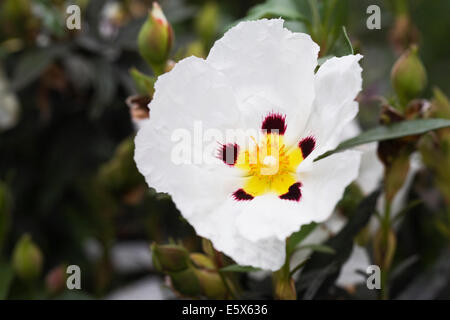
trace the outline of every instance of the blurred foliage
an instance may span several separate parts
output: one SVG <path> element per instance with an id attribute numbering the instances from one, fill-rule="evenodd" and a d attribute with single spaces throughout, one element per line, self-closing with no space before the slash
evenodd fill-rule
<path id="1" fill-rule="evenodd" d="M 332 56 L 343 56 L 353 51 L 363 53 L 364 89 L 358 98 L 360 105 L 359 121 L 365 129 L 373 126 L 381 119 L 383 126 L 397 122 L 403 133 L 406 127 L 422 130 L 410 120 L 429 121 L 428 117 L 449 119 L 450 73 L 450 39 L 449 1 L 315 0 L 220 1 L 204 0 L 163 0 L 160 4 L 175 36 L 175 41 L 161 50 L 163 64 L 156 66 L 152 56 L 139 54 L 138 37 L 153 2 L 149 0 L 79 0 L 70 2 L 81 7 L 82 30 L 68 30 L 65 25 L 67 0 L 2 0 L 0 4 L 0 182 L 0 299 L 13 298 L 23 299 L 40 298 L 79 299 L 99 298 L 150 273 L 162 277 L 154 270 L 124 275 L 115 270 L 112 251 L 115 245 L 128 241 L 162 244 L 176 237 L 177 244 L 153 245 L 154 266 L 166 275 L 172 288 L 181 296 L 217 298 L 273 298 L 273 287 L 277 297 L 316 299 L 342 298 L 351 299 L 375 298 L 363 285 L 345 291 L 334 283 L 348 257 L 355 238 L 360 237 L 374 211 L 378 192 L 365 198 L 352 187 L 348 189 L 338 209 L 350 218 L 345 228 L 321 246 L 309 247 L 313 253 L 307 261 L 297 267 L 302 270 L 300 280 L 293 285 L 290 270 L 281 270 L 273 286 L 270 279 L 248 276 L 255 269 L 237 265 L 214 249 L 209 242 L 198 238 L 192 228 L 184 221 L 168 195 L 149 190 L 133 161 L 133 143 L 136 121 L 148 117 L 146 106 L 152 95 L 155 76 L 170 70 L 174 62 L 188 55 L 206 56 L 213 43 L 229 28 L 241 20 L 282 17 L 291 31 L 308 32 L 321 47 L 319 63 Z M 407 198 L 409 203 L 420 200 L 419 204 L 406 213 L 394 236 L 389 215 L 375 240 L 365 240 L 371 257 L 389 265 L 390 298 L 449 298 L 450 188 L 449 128 L 445 128 L 411 139 L 401 134 L 386 137 L 378 152 L 386 165 L 384 186 L 394 194 L 404 181 L 404 174 L 394 175 L 388 171 L 407 173 L 411 153 L 419 150 L 425 165 L 416 176 Z M 65 267 L 71 263 L 81 266 L 83 290 L 75 293 L 64 289 Z M 373 3 L 381 7 L 381 30 L 366 29 L 366 8 Z M 287 257 L 317 226 L 312 223 L 288 238 Z M 397 150 L 401 156 L 394 159 L 382 158 L 387 150 Z M 93 242 L 99 246 L 99 253 L 94 258 L 90 252 Z M 183 260 L 173 269 L 171 258 Z"/>

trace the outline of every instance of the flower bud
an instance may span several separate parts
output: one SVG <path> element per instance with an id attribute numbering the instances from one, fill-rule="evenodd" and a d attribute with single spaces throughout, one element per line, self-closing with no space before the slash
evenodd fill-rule
<path id="1" fill-rule="evenodd" d="M 151 248 L 152 250 L 153 263 L 158 270 L 166 272 L 176 272 L 184 270 L 188 268 L 189 264 L 189 255 L 188 251 L 184 248 L 178 245 L 171 245 L 173 244 L 166 245 L 162 245 L 152 244 Z"/>
<path id="2" fill-rule="evenodd" d="M 202 248 L 205 253 L 209 258 L 214 259 L 215 257 L 215 251 L 211 241 L 206 239 L 207 238 L 202 238 Z"/>
<path id="3" fill-rule="evenodd" d="M 142 73 L 135 68 L 130 69 L 130 74 L 134 82 L 135 86 L 136 89 L 139 95 L 153 96 L 155 79 Z"/>
<path id="4" fill-rule="evenodd" d="M 227 294 L 227 290 L 223 281 L 221 277 L 217 271 L 213 271 L 204 269 L 195 269 L 195 270 L 203 295 L 210 299 L 224 299 Z"/>
<path id="5" fill-rule="evenodd" d="M 153 69 L 154 73 L 158 75 L 162 74 L 173 43 L 173 33 L 171 25 L 168 22 L 159 4 L 154 1 L 152 9 L 149 13 L 148 18 L 142 27 L 138 36 L 138 45 L 140 54 Z"/>
<path id="6" fill-rule="evenodd" d="M 436 88 L 433 91 L 433 96 L 431 110 L 432 108 L 432 113 L 433 117 L 441 118 L 450 119 L 450 101 L 446 95 L 440 90 Z"/>
<path id="7" fill-rule="evenodd" d="M 219 16 L 219 7 L 215 2 L 211 1 L 205 4 L 200 11 L 195 21 L 195 25 L 196 31 L 199 35 L 202 41 L 206 48 L 209 48 L 212 44 L 217 33 L 218 28 Z"/>
<path id="8" fill-rule="evenodd" d="M 32 242 L 31 238 L 28 234 L 24 234 L 20 239 L 16 245 L 13 252 L 13 267 L 15 271 L 20 278 L 24 280 L 31 280 L 37 278 L 40 274 L 42 269 L 43 261 L 43 257 L 41 252 L 39 248 Z"/>
<path id="9" fill-rule="evenodd" d="M 193 56 L 204 58 L 206 57 L 206 55 L 203 44 L 199 41 L 194 41 L 187 46 L 185 55 L 186 57 Z"/>
<path id="10" fill-rule="evenodd" d="M 203 254 L 199 253 L 191 253 L 190 256 L 191 261 L 193 262 L 196 267 L 208 270 L 214 270 L 217 268 L 216 267 L 213 261 L 207 256 Z"/>
<path id="11" fill-rule="evenodd" d="M 167 272 L 170 278 L 173 288 L 179 293 L 184 296 L 192 297 L 196 297 L 200 295 L 202 291 L 197 274 L 196 270 L 191 266 L 181 271 L 173 272 Z"/>
<path id="12" fill-rule="evenodd" d="M 384 142 L 378 145 L 378 154 L 380 158 L 385 166 L 384 179 L 384 184 L 386 201 L 392 202 L 395 196 L 405 183 L 410 167 L 410 161 L 409 159 L 412 152 L 410 146 L 400 141 Z M 388 155 L 390 148 L 394 149 Z"/>
<path id="13" fill-rule="evenodd" d="M 112 158 L 101 166 L 96 177 L 98 182 L 104 189 L 117 196 L 124 197 L 130 192 L 134 191 L 138 187 L 143 184 L 142 176 L 137 172 L 133 158 L 134 154 L 134 142 L 132 136 L 124 140 L 118 145 Z"/>
<path id="14" fill-rule="evenodd" d="M 399 97 L 400 103 L 405 104 L 412 99 L 418 96 L 422 92 L 426 85 L 427 79 L 426 71 L 421 61 L 418 56 L 417 50 L 418 52 L 417 46 L 412 46 L 409 50 L 404 53 L 397 61 L 392 68 L 391 77 L 392 84 L 397 95 Z"/>

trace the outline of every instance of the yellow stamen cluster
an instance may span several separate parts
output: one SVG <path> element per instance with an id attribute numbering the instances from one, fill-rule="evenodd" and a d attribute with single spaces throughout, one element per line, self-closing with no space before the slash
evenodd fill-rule
<path id="1" fill-rule="evenodd" d="M 263 139 L 258 143 L 256 143 L 246 150 L 240 151 L 237 159 L 236 166 L 244 171 L 247 180 L 243 188 L 245 192 L 253 196 L 258 196 L 269 192 L 273 192 L 280 196 L 288 192 L 290 186 L 296 183 L 295 171 L 303 159 L 301 150 L 297 146 L 289 148 L 285 145 L 283 136 L 276 134 L 270 133 L 264 135 Z"/>

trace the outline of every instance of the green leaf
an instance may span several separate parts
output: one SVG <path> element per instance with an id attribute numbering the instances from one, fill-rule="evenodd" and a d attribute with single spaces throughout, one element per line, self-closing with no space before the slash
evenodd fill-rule
<path id="1" fill-rule="evenodd" d="M 14 277 L 14 272 L 11 266 L 7 264 L 3 263 L 0 263 L 0 300 L 5 300 L 7 297 L 12 281 Z"/>
<path id="2" fill-rule="evenodd" d="M 313 251 L 322 253 L 327 254 L 335 254 L 336 252 L 334 249 L 328 246 L 319 244 L 309 244 L 307 245 L 303 245 L 298 247 L 297 250 L 311 249 Z"/>
<path id="3" fill-rule="evenodd" d="M 335 56 L 330 55 L 326 55 L 326 56 L 318 58 L 318 66 L 320 66 L 328 60 L 333 57 Z"/>
<path id="4" fill-rule="evenodd" d="M 317 224 L 317 223 L 313 222 L 309 224 L 302 226 L 302 228 L 298 231 L 294 233 L 288 238 L 286 248 L 287 255 L 290 256 L 294 251 L 297 245 L 302 241 L 316 228 Z"/>
<path id="5" fill-rule="evenodd" d="M 342 26 L 342 30 L 344 38 L 348 47 L 349 47 L 349 50 L 352 55 L 354 54 L 354 50 L 351 42 L 347 33 L 347 31 L 345 27 L 346 26 Z"/>
<path id="6" fill-rule="evenodd" d="M 336 149 L 326 152 L 314 160 L 316 161 L 322 159 L 332 154 L 361 145 L 377 141 L 382 141 L 415 135 L 423 134 L 430 131 L 447 127 L 450 127 L 450 120 L 446 119 L 419 119 L 417 120 L 405 121 L 396 123 L 388 126 L 381 126 L 370 129 L 353 138 L 347 140 L 338 145 Z"/>
<path id="7" fill-rule="evenodd" d="M 19 61 L 14 70 L 13 73 L 12 87 L 16 90 L 22 89 L 23 88 L 38 78 L 55 59 L 65 53 L 67 48 L 64 46 L 53 46 L 25 52 L 19 59 Z"/>
<path id="8" fill-rule="evenodd" d="M 298 282 L 297 289 L 303 293 L 303 299 L 307 300 L 312 299 L 321 291 L 333 284 L 339 274 L 341 267 L 348 259 L 352 251 L 354 239 L 361 229 L 366 226 L 371 216 L 375 212 L 376 204 L 381 191 L 377 190 L 361 201 L 358 207 L 352 215 L 343 229 L 335 236 L 329 239 L 324 245 L 331 248 L 337 253 L 332 255 L 316 251 L 311 255 L 302 272 L 302 281 Z"/>
<path id="9" fill-rule="evenodd" d="M 220 269 L 220 272 L 239 272 L 243 273 L 256 271 L 260 271 L 262 269 L 249 266 L 243 266 L 235 264 L 233 264 Z"/>

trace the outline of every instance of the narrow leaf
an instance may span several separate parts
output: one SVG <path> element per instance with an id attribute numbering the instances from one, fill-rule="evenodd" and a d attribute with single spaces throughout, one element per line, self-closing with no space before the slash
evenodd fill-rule
<path id="1" fill-rule="evenodd" d="M 387 126 L 379 126 L 368 130 L 353 138 L 347 140 L 338 145 L 338 147 L 333 150 L 326 152 L 314 160 L 316 161 L 322 159 L 332 154 L 361 145 L 377 141 L 381 141 L 399 138 L 409 136 L 423 134 L 430 131 L 447 127 L 450 127 L 450 120 L 446 119 L 420 119 L 408 121 L 400 122 Z"/>
<path id="2" fill-rule="evenodd" d="M 315 244 L 307 244 L 309 245 L 305 245 L 299 246 L 297 250 L 300 250 L 309 249 L 313 251 L 319 252 L 327 254 L 335 254 L 336 252 L 334 249 L 330 247 L 325 245 Z"/>
<path id="3" fill-rule="evenodd" d="M 347 45 L 348 45 L 350 53 L 353 55 L 354 54 L 354 50 L 352 46 L 352 44 L 348 36 L 347 31 L 345 27 L 346 26 L 342 26 L 343 35 Z"/>
<path id="4" fill-rule="evenodd" d="M 299 231 L 294 233 L 288 238 L 287 242 L 286 251 L 288 256 L 294 251 L 296 246 L 302 241 L 316 228 L 317 224 L 313 222 L 313 223 L 306 225 L 302 226 L 302 227 Z"/>
<path id="5" fill-rule="evenodd" d="M 220 269 L 221 272 L 240 272 L 244 273 L 247 272 L 260 271 L 261 269 L 250 266 L 243 266 L 235 264 L 233 264 Z"/>

